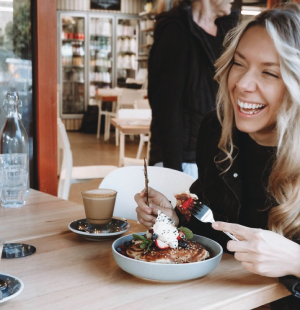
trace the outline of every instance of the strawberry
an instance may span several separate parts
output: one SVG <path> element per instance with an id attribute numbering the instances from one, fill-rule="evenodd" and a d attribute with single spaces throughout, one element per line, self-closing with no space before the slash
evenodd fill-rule
<path id="1" fill-rule="evenodd" d="M 180 240 L 185 238 L 185 236 L 184 232 L 179 230 L 178 233 L 180 234 L 177 236 L 177 240 Z"/>
<path id="2" fill-rule="evenodd" d="M 182 203 L 182 209 L 186 210 L 187 209 L 191 209 L 193 206 L 194 202 L 192 198 L 191 197 L 189 198 L 185 201 Z"/>
<path id="3" fill-rule="evenodd" d="M 156 246 L 160 249 L 165 249 L 169 247 L 169 245 L 164 242 L 157 239 L 155 241 Z"/>

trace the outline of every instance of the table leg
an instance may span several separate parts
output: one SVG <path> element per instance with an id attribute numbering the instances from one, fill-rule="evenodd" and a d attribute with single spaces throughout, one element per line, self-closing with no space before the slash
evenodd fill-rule
<path id="1" fill-rule="evenodd" d="M 101 119 L 102 113 L 101 115 L 102 107 L 102 100 L 98 100 L 97 98 L 98 112 L 98 120 L 97 133 L 97 137 L 99 140 L 100 136 L 101 123 Z"/>
<path id="2" fill-rule="evenodd" d="M 110 132 L 110 115 L 106 114 L 105 121 L 105 128 L 104 137 L 104 141 L 105 141 L 109 140 Z"/>
<path id="3" fill-rule="evenodd" d="M 120 143 L 119 160 L 119 167 L 122 167 L 124 165 L 125 149 L 125 136 L 120 130 Z"/>

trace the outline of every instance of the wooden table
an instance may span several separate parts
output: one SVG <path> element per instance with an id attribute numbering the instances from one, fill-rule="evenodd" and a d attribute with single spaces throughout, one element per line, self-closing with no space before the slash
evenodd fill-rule
<path id="1" fill-rule="evenodd" d="M 7 241 L 22 241 L 33 245 L 38 249 L 35 254 L 26 258 L 5 260 L 1 260 L 1 272 L 16 276 L 24 281 L 24 290 L 19 296 L 1 305 L 5 309 L 124 309 L 196 309 L 208 310 L 215 309 L 219 310 L 226 309 L 250 309 L 288 295 L 289 293 L 276 279 L 259 276 L 248 272 L 241 268 L 240 264 L 230 254 L 224 254 L 221 263 L 215 270 L 205 277 L 189 281 L 174 283 L 163 283 L 139 279 L 121 270 L 114 261 L 111 250 L 112 240 L 97 242 L 88 241 L 69 231 L 67 227 L 70 221 L 85 217 L 83 207 L 79 205 L 39 192 L 31 190 L 25 206 L 19 209 L 5 209 L 0 206 L 0 236 Z M 128 233 L 144 231 L 144 227 L 133 221 L 129 221 L 132 226 Z"/>
<path id="2" fill-rule="evenodd" d="M 151 122 L 152 121 L 143 119 L 144 120 L 132 119 L 133 120 L 127 119 L 122 119 L 112 118 L 111 120 L 111 124 L 117 128 L 119 130 L 120 134 L 120 138 L 119 159 L 119 167 L 120 167 L 124 166 L 126 162 L 132 164 L 143 165 L 143 160 L 139 159 L 136 159 L 125 157 L 125 135 L 129 135 L 150 134 L 150 126 Z M 150 143 L 148 143 L 147 148 L 147 155 L 149 152 L 149 147 Z"/>

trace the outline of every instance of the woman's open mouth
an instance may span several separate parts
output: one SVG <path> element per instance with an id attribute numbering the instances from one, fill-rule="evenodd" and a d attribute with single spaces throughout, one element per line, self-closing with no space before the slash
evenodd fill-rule
<path id="1" fill-rule="evenodd" d="M 255 104 L 251 103 L 243 102 L 239 100 L 237 100 L 237 102 L 241 112 L 248 115 L 256 114 L 262 111 L 265 107 L 265 105 L 259 104 Z"/>

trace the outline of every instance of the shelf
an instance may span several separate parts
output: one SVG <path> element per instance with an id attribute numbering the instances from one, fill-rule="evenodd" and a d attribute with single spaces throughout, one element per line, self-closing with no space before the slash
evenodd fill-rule
<path id="1" fill-rule="evenodd" d="M 121 38 L 136 38 L 136 35 L 131 36 L 129 35 L 119 35 L 116 37 Z"/>
<path id="2" fill-rule="evenodd" d="M 143 48 L 149 48 L 153 45 L 151 44 L 144 44 L 146 45 L 141 45 L 138 47 Z"/>
<path id="3" fill-rule="evenodd" d="M 64 83 L 78 83 L 83 84 L 86 82 L 82 81 L 75 81 L 67 80 L 63 80 Z"/>
<path id="4" fill-rule="evenodd" d="M 136 60 L 136 61 L 143 62 L 144 61 L 148 61 L 148 58 L 139 58 L 137 59 Z"/>
<path id="5" fill-rule="evenodd" d="M 139 16 L 144 17 L 151 16 L 155 16 L 158 14 L 156 12 L 152 11 L 153 12 L 149 12 L 143 11 L 145 12 L 141 12 L 140 11 Z"/>
<path id="6" fill-rule="evenodd" d="M 99 37 L 108 38 L 112 38 L 112 35 L 108 36 L 109 35 L 93 35 L 95 34 L 92 35 L 91 33 L 90 37 Z"/>
<path id="7" fill-rule="evenodd" d="M 106 82 L 102 81 L 90 80 L 90 83 L 99 83 L 110 84 L 113 82 Z"/>
<path id="8" fill-rule="evenodd" d="M 119 67 L 116 69 L 121 70 L 129 70 L 136 71 L 136 69 L 130 68 L 119 68 Z"/>
<path id="9" fill-rule="evenodd" d="M 98 67 L 107 68 L 107 70 L 111 70 L 113 68 L 102 65 L 89 65 L 89 67 Z"/>
<path id="10" fill-rule="evenodd" d="M 154 28 L 150 28 L 141 30 L 139 31 L 143 32 L 153 32 L 154 30 Z"/>
<path id="11" fill-rule="evenodd" d="M 64 65 L 61 67 L 66 68 L 74 68 L 72 67 L 79 68 L 84 68 L 84 65 Z"/>
<path id="12" fill-rule="evenodd" d="M 86 40 L 82 39 L 62 39 L 63 42 L 83 42 Z"/>
<path id="13" fill-rule="evenodd" d="M 116 53 L 121 54 L 125 54 L 123 55 L 128 54 L 137 54 L 135 52 L 131 51 L 119 51 Z"/>

